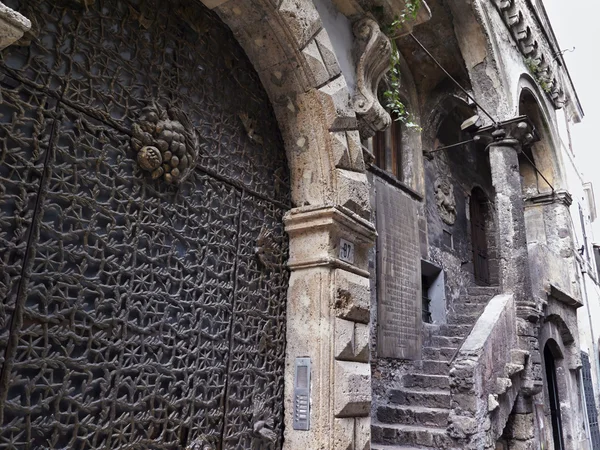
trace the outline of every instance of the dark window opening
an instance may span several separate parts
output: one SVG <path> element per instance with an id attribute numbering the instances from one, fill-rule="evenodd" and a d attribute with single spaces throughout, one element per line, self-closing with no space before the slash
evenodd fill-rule
<path id="1" fill-rule="evenodd" d="M 600 246 L 594 244 L 593 249 L 593 251 L 595 259 L 596 266 L 598 279 L 600 279 Z"/>
<path id="2" fill-rule="evenodd" d="M 429 290 L 431 287 L 428 277 L 422 275 L 422 321 L 425 323 L 432 323 L 432 316 L 430 307 L 431 303 L 431 299 L 429 297 Z"/>
<path id="3" fill-rule="evenodd" d="M 390 173 L 400 180 L 402 179 L 402 123 L 394 119 L 391 124 L 387 129 L 377 132 L 372 139 L 372 150 L 375 157 L 375 165 L 381 169 Z"/>
<path id="4" fill-rule="evenodd" d="M 584 399 L 587 412 L 590 433 L 592 444 L 591 448 L 596 449 L 600 449 L 600 430 L 598 420 L 598 413 L 596 408 L 592 377 L 591 366 L 588 354 L 584 352 L 581 352 L 582 362 L 582 367 L 581 374 L 584 387 Z"/>
<path id="5" fill-rule="evenodd" d="M 422 321 L 425 323 L 446 323 L 446 307 L 445 290 L 444 273 L 441 268 L 427 261 L 421 260 L 422 304 Z"/>

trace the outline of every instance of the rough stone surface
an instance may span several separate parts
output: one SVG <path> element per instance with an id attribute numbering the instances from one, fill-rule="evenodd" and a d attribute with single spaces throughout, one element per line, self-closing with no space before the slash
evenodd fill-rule
<path id="1" fill-rule="evenodd" d="M 334 413 L 336 417 L 355 417 L 366 416 L 370 413 L 371 402 L 370 379 L 370 366 L 367 364 L 342 361 L 336 361 L 334 365 L 335 378 Z"/>
<path id="2" fill-rule="evenodd" d="M 31 28 L 31 23 L 29 19 L 1 3 L 0 4 L 0 50 L 4 49 L 15 42 L 23 36 L 23 34 Z"/>

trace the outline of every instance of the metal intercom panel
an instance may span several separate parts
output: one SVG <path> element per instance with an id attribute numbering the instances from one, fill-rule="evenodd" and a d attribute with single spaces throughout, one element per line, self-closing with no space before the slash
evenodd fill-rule
<path id="1" fill-rule="evenodd" d="M 293 422 L 293 428 L 296 430 L 310 430 L 310 388 L 311 366 L 311 360 L 307 357 L 298 357 L 295 362 L 294 391 Z"/>

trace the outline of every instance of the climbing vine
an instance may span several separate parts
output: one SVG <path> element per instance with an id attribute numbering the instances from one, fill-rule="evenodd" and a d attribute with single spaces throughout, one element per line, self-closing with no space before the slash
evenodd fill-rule
<path id="1" fill-rule="evenodd" d="M 534 79 L 540 86 L 543 91 L 547 93 L 551 93 L 551 81 L 548 76 L 543 74 L 540 65 L 540 60 L 529 57 L 525 58 L 524 62 Z"/>
<path id="2" fill-rule="evenodd" d="M 414 120 L 412 114 L 409 113 L 400 96 L 401 79 L 400 62 L 400 53 L 397 47 L 394 37 L 399 34 L 407 21 L 416 19 L 421 4 L 421 0 L 406 0 L 405 6 L 401 14 L 395 17 L 394 21 L 384 31 L 391 41 L 392 50 L 390 60 L 390 68 L 386 76 L 388 89 L 383 94 L 386 102 L 385 106 L 389 109 L 394 120 L 400 121 L 410 128 L 421 130 L 419 126 Z"/>

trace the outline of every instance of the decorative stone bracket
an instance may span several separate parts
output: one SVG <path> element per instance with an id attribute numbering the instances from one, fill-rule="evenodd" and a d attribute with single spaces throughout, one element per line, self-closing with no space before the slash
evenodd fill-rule
<path id="1" fill-rule="evenodd" d="M 533 61 L 538 65 L 537 74 L 542 76 L 549 81 L 545 90 L 554 103 L 555 108 L 559 109 L 563 107 L 565 103 L 565 94 L 560 82 L 560 75 L 557 74 L 554 62 L 554 58 L 544 51 L 543 47 L 540 43 L 543 38 L 537 36 L 537 31 L 533 25 L 528 23 L 529 12 L 524 13 L 518 4 L 518 0 L 494 0 L 494 3 L 503 21 L 517 43 L 520 50 L 523 56 Z"/>
<path id="2" fill-rule="evenodd" d="M 539 136 L 533 124 L 527 116 L 520 116 L 515 118 L 498 124 L 485 127 L 478 131 L 474 139 L 477 143 L 483 143 L 489 145 L 506 145 L 517 148 L 519 152 L 523 146 L 532 144 L 540 140 Z"/>
<path id="3" fill-rule="evenodd" d="M 370 18 L 364 18 L 354 23 L 353 30 L 355 37 L 355 56 L 357 83 L 354 99 L 354 105 L 357 117 L 360 134 L 363 140 L 373 136 L 378 131 L 387 128 L 391 123 L 390 116 L 378 100 L 377 91 L 380 80 L 390 67 L 390 60 L 392 48 L 389 38 L 382 32 L 376 21 Z"/>
<path id="4" fill-rule="evenodd" d="M 4 49 L 21 38 L 25 32 L 29 31 L 31 27 L 31 23 L 27 18 L 0 2 L 0 50 Z"/>

